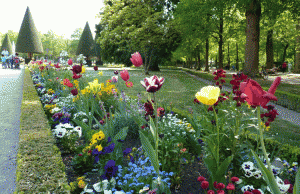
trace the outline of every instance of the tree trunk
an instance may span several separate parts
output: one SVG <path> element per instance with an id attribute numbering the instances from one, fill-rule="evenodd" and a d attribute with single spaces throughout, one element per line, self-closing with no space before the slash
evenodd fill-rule
<path id="1" fill-rule="evenodd" d="M 266 64 L 266 68 L 268 69 L 272 69 L 274 64 L 274 58 L 273 41 L 273 30 L 269 30 L 267 34 L 266 51 L 266 57 L 267 59 Z"/>
<path id="2" fill-rule="evenodd" d="M 222 69 L 223 67 L 223 48 L 222 50 L 223 42 L 223 18 L 220 18 L 220 22 L 219 35 L 219 43 L 218 41 L 219 45 L 219 69 Z"/>
<path id="3" fill-rule="evenodd" d="M 282 60 L 282 64 L 285 60 L 286 56 L 286 51 L 289 46 L 289 44 L 288 42 L 284 48 L 283 56 Z"/>
<path id="4" fill-rule="evenodd" d="M 207 37 L 206 42 L 206 49 L 205 62 L 206 60 L 205 65 L 205 71 L 209 71 L 209 69 L 208 62 L 209 64 L 208 60 L 209 56 L 208 58 L 209 54 L 209 40 Z"/>
<path id="5" fill-rule="evenodd" d="M 237 55 L 236 60 L 236 70 L 239 71 L 239 65 L 238 61 L 239 63 L 238 52 L 238 43 L 236 43 L 236 57 Z"/>
<path id="6" fill-rule="evenodd" d="M 243 73 L 250 76 L 254 77 L 258 72 L 259 56 L 259 44 L 260 30 L 259 26 L 261 13 L 261 6 L 259 1 L 257 0 L 253 0 L 247 8 L 246 13 L 247 26 L 246 27 L 246 35 L 245 56 L 245 68 L 243 69 Z"/>
<path id="7" fill-rule="evenodd" d="M 215 67 L 217 70 L 218 68 L 218 64 L 217 66 L 218 62 L 218 56 L 216 56 Z"/>
<path id="8" fill-rule="evenodd" d="M 201 65 L 200 56 L 201 58 L 200 53 L 201 55 L 200 51 L 200 49 L 197 56 L 198 62 L 198 66 L 197 70 L 200 70 L 201 69 Z"/>

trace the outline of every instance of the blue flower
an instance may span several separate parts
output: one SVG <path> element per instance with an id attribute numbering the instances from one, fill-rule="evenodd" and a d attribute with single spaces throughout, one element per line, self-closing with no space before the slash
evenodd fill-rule
<path id="1" fill-rule="evenodd" d="M 171 172 L 170 171 L 169 176 L 173 176 L 173 174 L 175 173 Z"/>

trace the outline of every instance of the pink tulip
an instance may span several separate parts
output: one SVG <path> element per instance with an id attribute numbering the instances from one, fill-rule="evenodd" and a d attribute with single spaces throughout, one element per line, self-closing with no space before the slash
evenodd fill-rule
<path id="1" fill-rule="evenodd" d="M 155 75 L 149 78 L 145 78 L 144 81 L 139 82 L 144 86 L 142 87 L 145 87 L 147 92 L 149 92 L 153 93 L 159 90 L 164 82 L 164 78 L 159 78 Z"/>
<path id="2" fill-rule="evenodd" d="M 120 72 L 120 75 L 121 77 L 125 82 L 129 80 L 129 74 L 127 70 L 124 70 Z"/>
<path id="3" fill-rule="evenodd" d="M 132 58 L 130 58 L 130 59 L 134 66 L 139 67 L 143 64 L 143 61 L 141 56 L 139 52 L 135 52 L 137 53 L 132 54 Z"/>
<path id="4" fill-rule="evenodd" d="M 68 61 L 68 65 L 72 65 L 73 63 L 72 59 L 69 59 Z"/>

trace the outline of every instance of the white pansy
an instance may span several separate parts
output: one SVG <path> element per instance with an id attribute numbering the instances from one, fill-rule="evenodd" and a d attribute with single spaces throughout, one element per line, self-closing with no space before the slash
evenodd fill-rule
<path id="1" fill-rule="evenodd" d="M 94 193 L 92 189 L 87 189 L 88 184 L 87 184 L 84 189 L 80 194 L 90 193 Z"/>
<path id="2" fill-rule="evenodd" d="M 57 128 L 54 130 L 54 134 L 59 138 L 60 138 L 64 137 L 66 133 L 66 129 L 64 128 Z"/>
<path id="3" fill-rule="evenodd" d="M 254 187 L 251 185 L 247 185 L 245 186 L 244 186 L 240 189 L 244 192 L 246 191 L 250 191 L 254 190 Z"/>
<path id="4" fill-rule="evenodd" d="M 248 177 L 248 178 L 253 176 L 253 172 L 252 172 L 249 170 L 245 170 L 245 176 Z"/>
<path id="5" fill-rule="evenodd" d="M 260 179 L 262 176 L 262 172 L 259 170 L 258 170 L 254 172 L 253 175 L 256 179 Z"/>
<path id="6" fill-rule="evenodd" d="M 120 191 L 115 191 L 114 194 L 126 194 L 124 192 Z"/>
<path id="7" fill-rule="evenodd" d="M 82 122 L 87 123 L 88 121 L 88 119 L 83 119 Z"/>
<path id="8" fill-rule="evenodd" d="M 110 190 L 104 190 L 104 194 L 112 194 L 112 191 Z"/>
<path id="9" fill-rule="evenodd" d="M 61 109 L 57 107 L 54 108 L 50 111 L 52 114 L 57 113 L 60 111 L 61 111 Z"/>
<path id="10" fill-rule="evenodd" d="M 242 165 L 242 167 L 244 171 L 249 170 L 253 170 L 254 168 L 254 164 L 252 162 L 248 161 L 249 162 L 244 162 Z"/>

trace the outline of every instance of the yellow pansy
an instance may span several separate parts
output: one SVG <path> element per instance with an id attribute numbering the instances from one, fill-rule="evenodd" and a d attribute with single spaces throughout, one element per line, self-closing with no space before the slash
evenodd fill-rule
<path id="1" fill-rule="evenodd" d="M 210 86 L 206 86 L 208 87 L 204 87 L 199 91 L 201 92 L 197 92 L 195 96 L 201 103 L 208 105 L 214 105 L 218 100 L 218 99 L 220 92 L 220 88 L 218 87 Z"/>
<path id="2" fill-rule="evenodd" d="M 99 151 L 98 152 L 102 151 L 103 147 L 101 145 L 97 145 L 95 148 Z"/>
<path id="3" fill-rule="evenodd" d="M 84 181 L 82 180 L 81 179 L 78 183 L 78 187 L 80 188 L 84 188 L 86 185 Z"/>
<path id="4" fill-rule="evenodd" d="M 100 70 L 98 74 L 102 76 L 103 74 L 102 70 L 101 72 Z"/>

